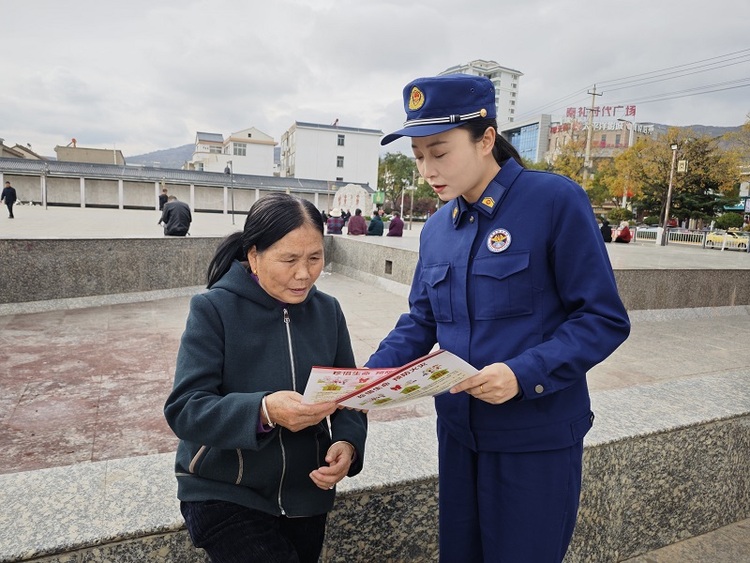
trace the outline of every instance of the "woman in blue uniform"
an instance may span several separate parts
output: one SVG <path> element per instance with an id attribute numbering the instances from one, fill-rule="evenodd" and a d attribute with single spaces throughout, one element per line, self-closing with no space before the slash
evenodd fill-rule
<path id="1" fill-rule="evenodd" d="M 442 562 L 491 561 L 534 563 L 562 561 L 575 526 L 581 483 L 583 439 L 593 422 L 585 373 L 612 353 L 628 336 L 630 327 L 598 226 L 585 191 L 569 179 L 551 173 L 526 170 L 514 148 L 497 134 L 494 86 L 488 79 L 464 74 L 415 79 L 402 91 L 407 119 L 403 128 L 382 138 L 383 146 L 402 136 L 410 137 L 418 169 L 445 205 L 427 221 L 421 234 L 419 258 L 409 298 L 410 307 L 366 364 L 370 367 L 401 365 L 430 351 L 436 342 L 478 368 L 479 373 L 434 400 L 438 416 L 440 516 L 440 557 Z"/>

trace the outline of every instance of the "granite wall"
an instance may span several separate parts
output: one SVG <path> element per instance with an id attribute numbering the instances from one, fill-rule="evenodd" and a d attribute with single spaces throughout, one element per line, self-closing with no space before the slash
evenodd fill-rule
<path id="1" fill-rule="evenodd" d="M 201 285 L 205 284 L 205 269 L 221 239 L 209 237 L 166 237 L 133 239 L 0 239 L 0 304 L 140 292 Z M 644 268 L 640 269 L 616 269 L 615 274 L 621 296 L 628 310 L 672 309 L 750 305 L 750 269 L 674 269 Z M 417 253 L 412 250 L 365 243 L 345 237 L 325 236 L 327 262 L 332 271 L 400 293 L 406 293 L 411 282 L 417 260 Z"/>
<path id="2" fill-rule="evenodd" d="M 115 294 L 204 285 L 206 281 L 206 268 L 219 242 L 220 238 L 186 237 L 166 237 L 162 239 L 155 238 L 129 239 L 0 239 L 0 303 L 11 303 Z"/>

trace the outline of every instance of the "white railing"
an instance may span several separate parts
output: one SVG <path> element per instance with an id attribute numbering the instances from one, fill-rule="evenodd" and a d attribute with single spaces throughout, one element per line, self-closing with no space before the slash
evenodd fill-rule
<path id="1" fill-rule="evenodd" d="M 750 236 L 743 234 L 739 237 L 726 233 L 709 232 L 700 230 L 669 229 L 667 236 L 667 244 L 674 244 L 694 246 L 705 248 L 715 248 L 723 250 L 727 249 L 745 251 L 750 252 Z M 648 243 L 657 241 L 658 231 L 654 228 L 634 227 L 634 241 Z M 613 240 L 616 235 L 613 229 Z"/>

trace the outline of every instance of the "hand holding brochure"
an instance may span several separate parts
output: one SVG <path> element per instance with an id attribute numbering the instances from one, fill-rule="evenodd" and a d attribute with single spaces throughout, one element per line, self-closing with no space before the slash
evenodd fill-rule
<path id="1" fill-rule="evenodd" d="M 337 368 L 313 367 L 303 397 L 303 403 L 335 402 L 343 406 L 366 410 L 399 406 L 419 398 L 436 395 L 446 391 L 463 380 L 476 374 L 478 370 L 460 358 L 445 350 L 439 350 L 398 368 L 371 369 L 365 368 Z"/>

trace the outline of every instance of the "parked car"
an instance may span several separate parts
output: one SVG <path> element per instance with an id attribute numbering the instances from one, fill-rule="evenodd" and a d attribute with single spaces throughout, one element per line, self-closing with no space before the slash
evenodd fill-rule
<path id="1" fill-rule="evenodd" d="M 746 233 L 738 231 L 712 231 L 706 235 L 706 246 L 711 248 L 716 247 L 722 247 L 726 238 L 726 246 L 729 248 L 736 248 L 742 250 L 746 250 L 750 240 L 750 236 Z"/>

